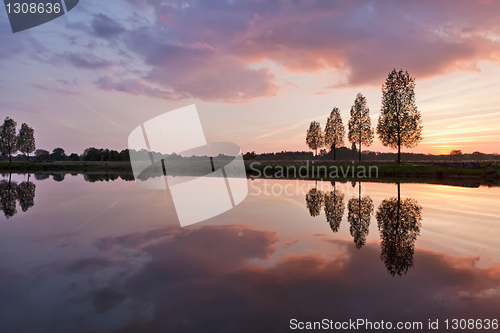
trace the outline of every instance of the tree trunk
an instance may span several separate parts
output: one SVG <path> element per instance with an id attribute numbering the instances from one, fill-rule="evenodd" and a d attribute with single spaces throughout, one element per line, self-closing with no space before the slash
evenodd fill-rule
<path id="1" fill-rule="evenodd" d="M 9 163 L 13 162 L 11 160 L 12 157 L 9 153 Z"/>
<path id="2" fill-rule="evenodd" d="M 400 183 L 398 182 L 398 196 L 397 213 L 397 222 L 399 226 L 400 223 L 400 207 L 401 203 L 400 188 Z"/>
<path id="3" fill-rule="evenodd" d="M 336 150 L 335 145 L 333 149 L 334 155 L 334 161 L 336 161 Z"/>
<path id="4" fill-rule="evenodd" d="M 398 100 L 397 109 L 397 126 L 398 144 L 398 159 L 397 163 L 400 164 L 400 160 L 401 136 L 401 129 L 399 116 L 400 112 L 400 107 L 399 102 Z"/>
<path id="5" fill-rule="evenodd" d="M 361 152 L 362 146 L 360 141 L 359 152 L 359 161 L 361 161 Z"/>

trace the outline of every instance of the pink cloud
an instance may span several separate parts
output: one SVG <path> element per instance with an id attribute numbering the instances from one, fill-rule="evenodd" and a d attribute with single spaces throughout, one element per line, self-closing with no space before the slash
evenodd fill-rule
<path id="1" fill-rule="evenodd" d="M 403 68 L 419 79 L 440 75 L 456 71 L 477 71 L 477 61 L 500 62 L 500 24 L 497 19 L 500 2 L 444 1 L 401 2 L 396 0 L 347 2 L 339 1 L 307 1 L 291 3 L 287 2 L 240 1 L 236 3 L 192 1 L 182 5 L 175 1 L 167 5 L 157 0 L 140 2 L 129 0 L 134 6 L 153 7 L 156 17 L 154 26 L 127 31 L 124 38 L 127 48 L 153 69 L 142 78 L 149 84 L 154 84 L 175 94 L 211 101 L 237 102 L 259 97 L 275 95 L 280 88 L 275 84 L 272 69 L 253 69 L 250 65 L 257 62 L 272 61 L 289 71 L 314 73 L 326 69 L 337 69 L 346 76 L 343 85 L 354 86 L 369 84 L 380 85 L 391 68 Z"/>

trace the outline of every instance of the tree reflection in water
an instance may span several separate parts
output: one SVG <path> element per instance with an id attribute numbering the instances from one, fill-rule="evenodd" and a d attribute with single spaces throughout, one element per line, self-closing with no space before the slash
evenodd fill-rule
<path id="1" fill-rule="evenodd" d="M 336 190 L 335 182 L 331 181 L 334 187 L 333 191 L 328 192 L 324 194 L 324 212 L 331 229 L 334 233 L 338 232 L 342 219 L 345 210 L 344 195 L 341 191 Z"/>
<path id="2" fill-rule="evenodd" d="M 359 191 L 358 198 L 353 198 L 349 200 L 348 205 L 348 221 L 350 224 L 350 233 L 354 240 L 357 249 L 361 249 L 365 245 L 366 241 L 369 231 L 370 220 L 374 210 L 373 201 L 369 196 L 361 196 L 361 181 L 358 186 L 359 186 Z"/>
<path id="3" fill-rule="evenodd" d="M 323 203 L 323 199 L 324 199 L 322 191 L 318 190 L 317 187 L 317 181 L 315 187 L 309 190 L 305 197 L 306 202 L 306 206 L 311 216 L 314 217 L 318 216 L 320 214 L 322 205 Z"/>
<path id="4" fill-rule="evenodd" d="M 11 174 L 9 174 L 9 180 L 0 180 L 0 209 L 4 214 L 7 219 L 13 217 L 17 212 L 17 201 L 19 201 L 20 206 L 23 212 L 26 212 L 30 207 L 34 206 L 34 201 L 36 186 L 35 184 L 29 181 L 30 176 L 28 174 L 28 180 L 23 182 L 18 185 L 17 182 L 11 180 Z"/>
<path id="5" fill-rule="evenodd" d="M 422 208 L 415 199 L 411 198 L 401 199 L 400 190 L 400 185 L 398 182 L 398 196 L 383 200 L 376 213 L 376 218 L 381 238 L 381 259 L 385 264 L 388 271 L 392 276 L 406 274 L 410 268 L 414 268 L 414 248 L 415 242 L 420 233 L 422 214 L 421 215 Z"/>

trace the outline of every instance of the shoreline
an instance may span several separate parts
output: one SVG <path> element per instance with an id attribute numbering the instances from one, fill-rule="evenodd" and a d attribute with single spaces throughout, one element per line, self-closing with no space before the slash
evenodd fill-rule
<path id="1" fill-rule="evenodd" d="M 493 186 L 500 186 L 500 162 L 452 162 L 448 165 L 420 162 L 403 162 L 399 165 L 395 162 L 373 162 L 367 161 L 357 162 L 309 161 L 252 161 L 244 161 L 248 179 L 256 179 L 321 180 L 325 181 L 346 182 L 352 181 L 359 182 L 423 183 L 475 187 L 482 185 Z M 60 161 L 12 162 L 0 161 L 0 173 L 39 174 L 90 174 L 95 175 L 97 181 L 102 175 L 103 181 L 113 175 L 126 180 L 133 180 L 132 170 L 129 162 L 112 162 Z M 179 169 L 175 168 L 176 162 L 172 162 L 173 176 L 203 176 L 201 163 L 194 162 L 189 169 L 185 168 L 185 163 L 179 163 Z M 458 163 L 467 163 L 468 167 L 454 166 Z M 373 174 L 369 175 L 367 171 L 370 167 Z"/>

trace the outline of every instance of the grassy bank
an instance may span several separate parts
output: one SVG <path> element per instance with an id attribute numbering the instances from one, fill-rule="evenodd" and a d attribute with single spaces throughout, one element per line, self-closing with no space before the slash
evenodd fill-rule
<path id="1" fill-rule="evenodd" d="M 483 185 L 500 186 L 500 162 L 460 162 L 448 163 L 404 162 L 400 164 L 393 162 L 322 162 L 292 161 L 288 162 L 278 161 L 274 162 L 268 161 L 245 161 L 248 177 L 262 178 L 313 179 L 362 181 L 401 182 L 442 184 L 468 186 L 473 187 Z"/>
<path id="2" fill-rule="evenodd" d="M 337 180 L 366 181 L 441 183 L 449 184 L 458 183 L 477 185 L 483 184 L 492 185 L 500 185 L 500 162 L 473 162 L 442 164 L 419 162 L 409 162 L 398 164 L 394 162 L 318 162 L 314 163 L 310 161 L 244 161 L 248 177 L 257 178 L 298 179 L 314 179 Z M 79 162 L 60 161 L 56 162 L 0 162 L 0 173 L 79 173 L 124 174 L 132 174 L 130 162 Z M 172 175 L 200 176 L 206 173 L 206 166 L 200 162 L 189 163 L 188 169 L 185 162 L 173 162 L 168 164 Z"/>

